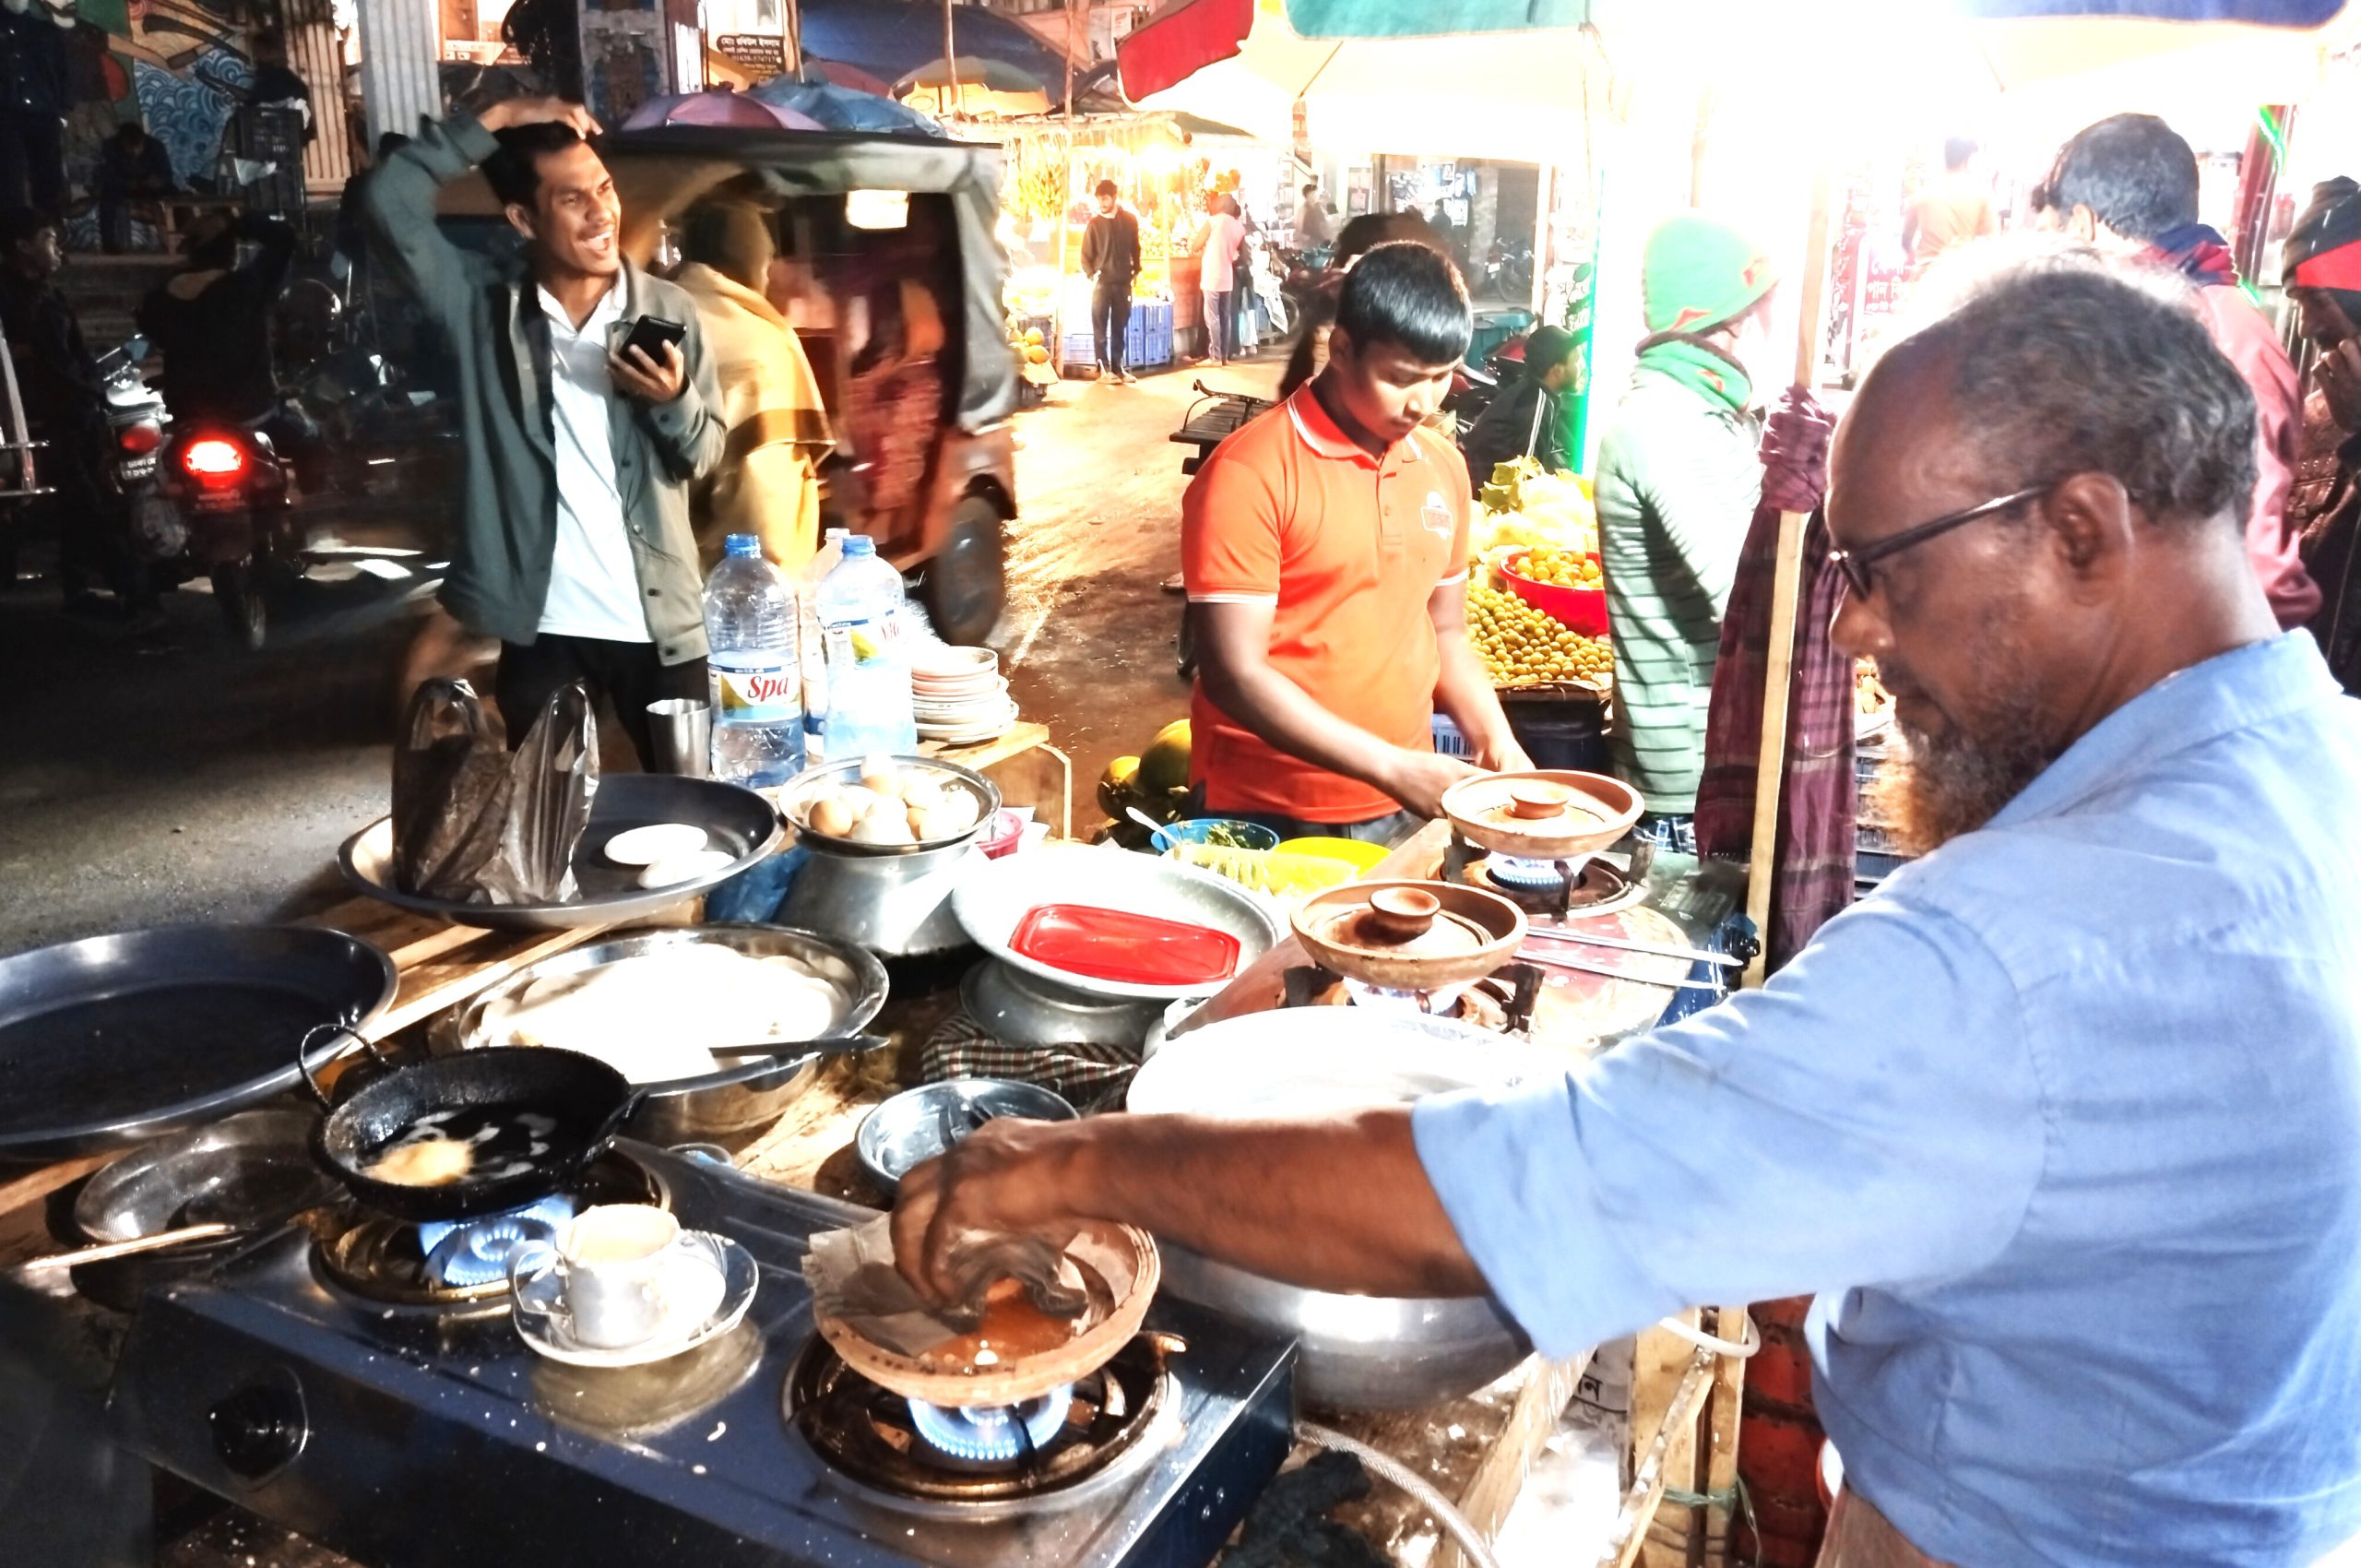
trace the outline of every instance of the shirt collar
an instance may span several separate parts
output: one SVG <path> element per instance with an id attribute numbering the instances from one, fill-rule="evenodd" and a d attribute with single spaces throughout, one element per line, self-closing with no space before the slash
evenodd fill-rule
<path id="1" fill-rule="evenodd" d="M 2222 654 L 2168 676 L 2109 715 L 2071 746 L 1994 816 L 1991 826 L 2004 827 L 2064 812 L 2105 789 L 2154 769 L 2165 759 L 2229 733 L 2255 727 L 2342 695 L 2310 633 L 2299 629 Z"/>
<path id="2" fill-rule="evenodd" d="M 1309 381 L 1287 399 L 1285 406 L 1298 436 L 1320 457 L 1338 460 L 1350 460 L 1368 468 L 1378 468 L 1401 454 L 1402 443 L 1388 448 L 1382 460 L 1348 437 L 1314 395 Z"/>
<path id="3" fill-rule="evenodd" d="M 626 302 L 627 285 L 625 278 L 620 273 L 578 330 L 564 307 L 538 283 L 532 285 L 540 310 L 549 319 L 552 329 L 573 337 L 587 338 L 603 334 L 604 328 L 621 317 Z"/>

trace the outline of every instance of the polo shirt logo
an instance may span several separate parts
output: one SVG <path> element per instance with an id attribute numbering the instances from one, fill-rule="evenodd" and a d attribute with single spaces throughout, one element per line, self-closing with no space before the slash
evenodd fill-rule
<path id="1" fill-rule="evenodd" d="M 1438 491 L 1430 491 L 1425 499 L 1421 512 L 1421 521 L 1428 530 L 1445 540 L 1450 539 L 1455 530 L 1455 519 L 1445 497 Z"/>

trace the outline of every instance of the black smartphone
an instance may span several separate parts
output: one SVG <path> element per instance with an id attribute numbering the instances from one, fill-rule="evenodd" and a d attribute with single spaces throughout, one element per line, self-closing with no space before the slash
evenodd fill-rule
<path id="1" fill-rule="evenodd" d="M 628 362 L 630 349 L 639 348 L 653 364 L 661 368 L 664 362 L 664 348 L 668 345 L 677 345 L 684 339 L 686 327 L 682 323 L 648 315 L 642 315 L 634 320 L 619 352 Z"/>

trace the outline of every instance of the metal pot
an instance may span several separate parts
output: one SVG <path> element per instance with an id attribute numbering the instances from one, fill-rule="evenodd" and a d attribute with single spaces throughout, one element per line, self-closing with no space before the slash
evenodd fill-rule
<path id="1" fill-rule="evenodd" d="M 1163 1004 L 1097 997 L 1071 991 L 1013 967 L 990 958 L 969 969 L 961 981 L 962 1003 L 969 1017 L 997 1039 L 1014 1045 L 1043 1049 L 1074 1043 L 1138 1049 L 1163 1012 Z"/>
<path id="2" fill-rule="evenodd" d="M 1161 1239 L 1164 1292 L 1299 1342 L 1296 1386 L 1304 1404 L 1338 1410 L 1403 1410 L 1465 1396 L 1505 1375 L 1530 1353 L 1530 1345 L 1489 1298 L 1403 1299 L 1345 1295 L 1303 1289 L 1221 1265 Z"/>
<path id="3" fill-rule="evenodd" d="M 975 869 L 993 863 L 971 842 L 899 854 L 841 853 L 835 843 L 813 836 L 801 840 L 810 852 L 792 881 L 777 912 L 783 921 L 851 942 L 884 958 L 924 956 L 954 951 L 969 941 L 954 911 L 952 898 L 958 886 Z"/>
<path id="4" fill-rule="evenodd" d="M 1224 1019 L 1169 1039 L 1135 1076 L 1127 1102 L 1134 1112 L 1182 1112 L 1241 1118 L 1305 1115 L 1414 1099 L 1465 1086 L 1499 1087 L 1565 1071 L 1568 1057 L 1445 1019 L 1346 1007 L 1310 1007 L 1255 1013 Z M 1306 1403 L 1337 1409 L 1401 1409 L 1466 1395 L 1509 1372 L 1530 1352 L 1523 1336 L 1489 1298 L 1396 1299 L 1328 1293 L 1285 1285 L 1165 1244 L 1167 1292 L 1301 1342 L 1297 1387 Z"/>
<path id="5" fill-rule="evenodd" d="M 645 932 L 584 945 L 527 968 L 473 999 L 455 1015 L 439 1047 L 479 1050 L 499 1043 L 485 1033 L 482 1021 L 492 1004 L 521 992 L 538 980 L 587 969 L 678 944 L 720 944 L 754 956 L 791 956 L 821 973 L 839 992 L 839 1007 L 827 1033 L 836 1036 L 855 1035 L 873 1019 L 888 997 L 888 977 L 880 962 L 858 945 L 808 931 L 775 925 L 726 923 Z M 648 1086 L 626 1129 L 627 1135 L 661 1146 L 708 1140 L 773 1123 L 816 1080 L 821 1055 L 783 1041 L 777 1053 L 725 1067 L 709 1075 Z"/>

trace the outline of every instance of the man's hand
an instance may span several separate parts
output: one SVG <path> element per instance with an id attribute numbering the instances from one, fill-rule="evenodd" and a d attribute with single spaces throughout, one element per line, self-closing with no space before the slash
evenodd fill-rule
<path id="1" fill-rule="evenodd" d="M 623 353 L 610 353 L 611 374 L 620 390 L 652 404 L 668 403 L 680 396 L 686 383 L 685 362 L 678 345 L 669 342 L 662 344 L 664 358 L 660 365 L 637 346 L 627 346 Z"/>
<path id="2" fill-rule="evenodd" d="M 601 134 L 602 126 L 584 105 L 553 96 L 510 99 L 491 106 L 479 116 L 479 123 L 487 130 L 493 132 L 534 124 L 555 123 L 567 125 L 586 139 Z"/>
<path id="3" fill-rule="evenodd" d="M 958 1305 L 949 1262 L 953 1243 L 972 1230 L 1017 1235 L 1048 1231 L 1083 1218 L 1067 1203 L 1065 1152 L 1078 1134 L 1075 1125 L 1002 1117 L 987 1123 L 941 1158 L 910 1170 L 901 1181 L 892 1223 L 896 1267 L 921 1296 L 940 1306 Z"/>
<path id="4" fill-rule="evenodd" d="M 1382 788 L 1407 810 L 1430 819 L 1442 817 L 1442 796 L 1453 786 L 1483 771 L 1465 760 L 1433 753 L 1405 750 L 1398 753 L 1398 758 Z"/>
<path id="5" fill-rule="evenodd" d="M 1480 770 L 1488 772 L 1531 772 L 1535 766 L 1529 756 L 1512 734 L 1505 733 L 1489 743 L 1479 744 L 1477 749 L 1477 765 Z"/>
<path id="6" fill-rule="evenodd" d="M 2350 434 L 2361 429 L 2361 339 L 2349 338 L 2322 352 L 2318 364 L 2319 383 L 2332 419 L 2340 429 Z"/>

